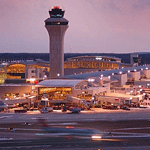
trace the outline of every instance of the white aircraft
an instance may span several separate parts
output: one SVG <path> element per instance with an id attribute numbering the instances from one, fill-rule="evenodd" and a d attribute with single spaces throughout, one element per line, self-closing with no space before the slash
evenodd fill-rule
<path id="1" fill-rule="evenodd" d="M 43 130 L 46 134 L 44 135 L 55 136 L 64 136 L 78 138 L 89 138 L 93 140 L 100 140 L 102 137 L 102 132 L 101 132 L 98 130 L 91 129 L 81 128 L 76 128 L 72 126 L 60 127 L 49 127 L 44 119 L 38 119 L 43 128 Z"/>
<path id="2" fill-rule="evenodd" d="M 7 108 L 8 108 L 8 105 L 4 103 L 4 102 L 0 100 L 0 111 L 2 111 Z"/>

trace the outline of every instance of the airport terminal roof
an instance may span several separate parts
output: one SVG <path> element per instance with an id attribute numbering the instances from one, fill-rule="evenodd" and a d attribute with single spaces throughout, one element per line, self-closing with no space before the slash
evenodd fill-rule
<path id="1" fill-rule="evenodd" d="M 84 80 L 76 80 L 66 79 L 68 80 L 64 79 L 49 79 L 51 80 L 46 80 L 42 81 L 37 85 L 39 86 L 43 86 L 58 87 L 73 87 L 82 81 Z"/>
<path id="2" fill-rule="evenodd" d="M 113 74 L 117 74 L 128 73 L 128 71 L 132 72 L 137 71 L 148 69 L 150 69 L 150 65 L 147 65 L 143 66 L 137 66 L 125 68 L 120 69 L 116 69 L 104 71 L 100 71 L 88 73 L 79 74 L 69 75 L 64 76 L 63 78 L 78 79 L 86 79 L 94 77 L 101 77 L 101 75 L 105 77 L 110 76 Z"/>
<path id="3" fill-rule="evenodd" d="M 71 59 L 75 59 L 86 58 L 102 58 L 113 59 L 121 61 L 121 58 L 119 58 L 111 56 L 100 56 L 94 55 L 96 56 L 92 56 L 84 55 L 86 56 L 81 56 L 71 57 L 67 58 L 67 60 Z"/>

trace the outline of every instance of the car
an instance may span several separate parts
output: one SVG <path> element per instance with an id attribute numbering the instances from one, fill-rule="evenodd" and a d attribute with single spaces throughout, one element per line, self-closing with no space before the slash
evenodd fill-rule
<path id="1" fill-rule="evenodd" d="M 111 105 L 107 105 L 103 106 L 103 109 L 108 109 L 117 110 L 119 108 L 117 106 Z"/>
<path id="2" fill-rule="evenodd" d="M 46 107 L 46 108 L 48 112 L 52 112 L 53 111 L 53 107 Z"/>
<path id="3" fill-rule="evenodd" d="M 130 110 L 130 108 L 126 106 L 122 107 L 123 110 Z"/>
<path id="4" fill-rule="evenodd" d="M 44 108 L 39 111 L 42 113 L 48 113 L 48 112 L 47 108 Z"/>
<path id="5" fill-rule="evenodd" d="M 8 108 L 8 105 L 4 103 L 4 102 L 0 100 L 0 111 L 3 111 Z"/>
<path id="6" fill-rule="evenodd" d="M 70 107 L 70 109 L 69 110 L 73 113 L 78 113 L 82 110 L 81 109 L 80 107 Z"/>
<path id="7" fill-rule="evenodd" d="M 51 107 L 45 107 L 39 111 L 42 113 L 46 113 L 54 111 L 53 110 L 53 108 Z"/>

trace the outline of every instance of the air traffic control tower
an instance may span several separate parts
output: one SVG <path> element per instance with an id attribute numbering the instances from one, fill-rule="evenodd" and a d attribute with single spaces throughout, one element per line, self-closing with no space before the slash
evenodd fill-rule
<path id="1" fill-rule="evenodd" d="M 45 22 L 45 26 L 49 34 L 50 42 L 50 76 L 48 77 L 53 78 L 54 78 L 58 76 L 63 76 L 64 74 L 64 36 L 66 31 L 68 27 L 68 20 L 64 18 L 63 18 L 65 11 L 62 10 L 61 7 L 57 6 L 52 7 L 52 10 L 49 11 L 50 17 L 51 18 L 46 19 Z"/>

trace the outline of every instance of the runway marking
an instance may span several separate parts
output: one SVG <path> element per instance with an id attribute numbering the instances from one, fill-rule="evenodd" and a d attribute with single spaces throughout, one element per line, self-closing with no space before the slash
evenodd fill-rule
<path id="1" fill-rule="evenodd" d="M 7 140 L 13 140 L 13 138 L 0 138 L 0 141 L 7 141 L 8 142 Z M 3 142 L 1 142 L 1 143 L 2 143 Z"/>
<path id="2" fill-rule="evenodd" d="M 75 122 L 68 122 L 64 123 L 51 123 L 48 125 L 77 125 L 79 123 Z"/>
<path id="3" fill-rule="evenodd" d="M 127 128 L 115 129 L 113 130 L 130 130 L 143 129 L 150 129 L 150 127 L 140 127 L 136 128 Z"/>
<path id="4" fill-rule="evenodd" d="M 9 141 L 8 140 L 0 142 L 1 143 L 27 143 L 32 141 L 24 141 L 26 140 L 22 141 Z"/>
<path id="5" fill-rule="evenodd" d="M 33 129 L 21 128 L 13 128 L 13 131 L 18 131 L 22 130 L 27 131 L 44 131 L 41 129 Z M 0 130 L 7 130 L 9 128 L 0 128 Z"/>
<path id="6" fill-rule="evenodd" d="M 43 147 L 41 148 L 46 147 L 51 147 L 53 145 L 35 145 L 31 146 L 16 146 L 4 147 L 0 147 L 0 148 L 4 149 L 8 149 L 19 148 L 34 148 Z"/>
<path id="7" fill-rule="evenodd" d="M 11 116 L 1 116 L 0 119 L 3 119 L 13 117 Z"/>

